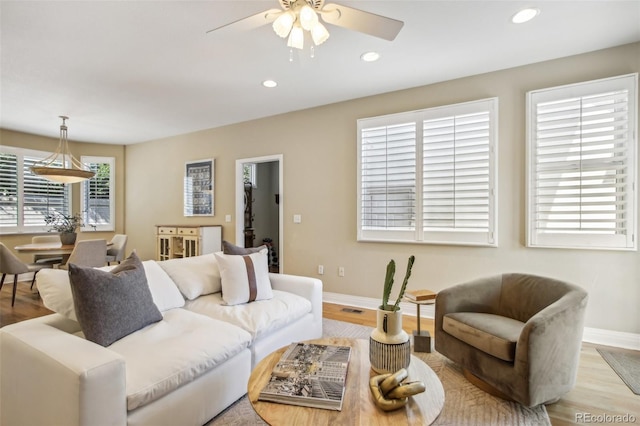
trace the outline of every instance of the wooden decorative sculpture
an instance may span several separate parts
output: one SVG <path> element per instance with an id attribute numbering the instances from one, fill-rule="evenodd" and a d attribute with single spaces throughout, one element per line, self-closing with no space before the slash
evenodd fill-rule
<path id="1" fill-rule="evenodd" d="M 425 387 L 424 383 L 420 381 L 404 382 L 408 376 L 407 370 L 403 368 L 393 374 L 389 373 L 375 376 L 370 379 L 370 389 L 374 398 L 374 401 L 379 408 L 385 411 L 390 411 L 398 409 L 406 405 L 408 401 L 408 397 L 425 391 Z"/>

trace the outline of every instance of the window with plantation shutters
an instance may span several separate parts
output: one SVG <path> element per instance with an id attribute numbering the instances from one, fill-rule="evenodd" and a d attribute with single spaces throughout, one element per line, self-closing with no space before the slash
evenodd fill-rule
<path id="1" fill-rule="evenodd" d="M 400 123 L 363 128 L 361 132 L 361 176 L 360 193 L 361 229 L 367 235 L 373 237 L 377 235 L 400 239 L 406 238 L 415 233 L 416 223 L 416 122 Z"/>
<path id="2" fill-rule="evenodd" d="M 637 74 L 624 76 L 529 92 L 527 96 L 528 116 L 528 245 L 535 247 L 557 247 L 635 250 L 637 246 L 636 180 L 637 176 Z"/>
<path id="3" fill-rule="evenodd" d="M 358 191 L 358 239 L 362 241 L 385 241 L 477 245 L 496 245 L 495 182 L 496 165 L 495 150 L 497 142 L 497 98 L 385 116 L 358 120 Z"/>
<path id="4" fill-rule="evenodd" d="M 5 233 L 32 232 L 40 232 L 48 230 L 44 220 L 45 215 L 53 211 L 69 214 L 71 197 L 70 187 L 49 181 L 32 173 L 30 167 L 48 157 L 52 153 L 17 148 L 13 147 L 2 146 L 0 154 L 0 232 Z"/>
<path id="5" fill-rule="evenodd" d="M 115 158 L 111 157 L 95 157 L 83 156 L 80 161 L 96 174 L 92 178 L 82 182 L 81 187 L 81 200 L 84 229 L 88 230 L 111 231 L 115 230 L 114 201 L 114 188 Z"/>

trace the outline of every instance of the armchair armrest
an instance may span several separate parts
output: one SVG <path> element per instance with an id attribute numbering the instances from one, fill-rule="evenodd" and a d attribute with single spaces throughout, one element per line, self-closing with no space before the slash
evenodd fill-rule
<path id="1" fill-rule="evenodd" d="M 587 293 L 581 290 L 568 293 L 530 318 L 525 324 L 516 346 L 515 367 L 528 376 L 531 389 L 552 383 L 571 389 L 575 383 L 583 332 L 584 316 L 588 299 Z"/>
<path id="2" fill-rule="evenodd" d="M 101 346 L 57 328 L 56 323 L 70 322 L 55 314 L 0 328 L 0 374 L 2 378 L 0 385 L 0 424 L 75 425 L 95 425 L 98 420 L 100 425 L 127 425 L 125 362 L 121 356 Z"/>
<path id="3" fill-rule="evenodd" d="M 270 273 L 269 276 L 273 289 L 293 293 L 305 298 L 311 302 L 312 306 L 312 313 L 314 318 L 314 322 L 320 329 L 320 334 L 322 329 L 322 310 L 323 312 L 322 298 L 323 286 L 322 281 L 314 278 L 284 274 L 280 274 Z"/>

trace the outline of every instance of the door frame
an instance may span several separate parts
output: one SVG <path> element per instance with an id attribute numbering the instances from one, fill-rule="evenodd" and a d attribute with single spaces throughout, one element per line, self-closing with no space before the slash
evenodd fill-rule
<path id="1" fill-rule="evenodd" d="M 236 160 L 236 194 L 235 198 L 236 204 L 235 214 L 236 218 L 236 245 L 244 248 L 244 190 L 243 167 L 245 163 L 261 163 L 278 162 L 278 176 L 279 198 L 278 211 L 279 233 L 278 237 L 279 245 L 278 249 L 279 267 L 279 272 L 282 273 L 284 269 L 284 210 L 283 165 L 283 154 L 277 154 L 265 156 L 240 159 Z"/>

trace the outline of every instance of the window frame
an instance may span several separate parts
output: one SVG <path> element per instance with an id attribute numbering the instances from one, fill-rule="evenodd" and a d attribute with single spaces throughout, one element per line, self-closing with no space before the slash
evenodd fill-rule
<path id="1" fill-rule="evenodd" d="M 47 232 L 51 229 L 45 224 L 38 226 L 29 226 L 24 224 L 25 218 L 24 210 L 25 198 L 25 190 L 24 157 L 37 158 L 43 160 L 52 155 L 54 153 L 45 151 L 2 145 L 1 152 L 16 156 L 17 168 L 17 213 L 18 217 L 16 226 L 1 226 L 0 231 L 4 234 L 33 234 Z M 42 181 L 52 185 L 64 185 L 64 190 L 67 200 L 67 210 L 63 213 L 67 215 L 71 214 L 73 203 L 71 186 L 67 185 L 50 182 L 44 178 L 40 178 Z"/>
<path id="2" fill-rule="evenodd" d="M 527 247 L 539 248 L 584 249 L 637 251 L 637 209 L 638 141 L 637 137 L 638 115 L 638 73 L 618 76 L 547 88 L 529 91 L 526 95 L 526 204 L 526 243 Z M 541 103 L 567 101 L 571 99 L 582 99 L 592 96 L 601 95 L 620 90 L 629 90 L 627 117 L 628 136 L 626 140 L 627 180 L 625 202 L 624 234 L 602 234 L 583 232 L 560 232 L 552 233 L 538 232 L 536 227 L 538 202 L 535 188 L 536 182 L 536 125 L 537 121 L 536 106 Z M 579 185 L 581 195 L 583 189 L 589 189 L 582 181 Z M 583 132 L 573 138 L 580 138 L 580 148 L 582 148 Z M 571 162 L 582 162 L 582 160 L 567 160 L 567 171 Z M 583 219 L 576 219 L 576 223 L 583 221 Z M 611 186 L 619 185 L 617 182 Z"/>
<path id="3" fill-rule="evenodd" d="M 498 133 L 498 97 L 494 97 L 466 102 L 357 120 L 357 242 L 388 242 L 418 244 L 434 244 L 497 247 L 498 243 L 497 213 Z M 487 202 L 489 207 L 487 229 L 482 231 L 473 231 L 468 228 L 463 229 L 454 227 L 426 227 L 423 220 L 424 208 L 423 200 L 424 152 L 425 141 L 423 131 L 425 122 L 448 116 L 457 117 L 484 111 L 488 113 L 488 161 L 488 179 Z M 400 230 L 379 229 L 375 230 L 363 228 L 363 131 L 377 127 L 400 125 L 404 123 L 415 123 L 415 181 L 413 186 L 415 193 L 415 217 L 413 229 Z"/>
<path id="4" fill-rule="evenodd" d="M 84 226 L 80 229 L 84 232 L 99 231 L 115 231 L 115 166 L 116 161 L 115 157 L 101 156 L 81 156 L 81 162 L 87 165 L 104 163 L 109 164 L 109 217 L 110 219 L 109 223 L 100 225 L 92 225 L 87 218 L 87 212 L 85 211 L 87 186 L 95 176 L 90 179 L 81 182 L 80 195 L 80 203 Z"/>

